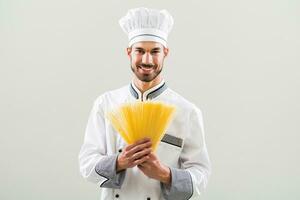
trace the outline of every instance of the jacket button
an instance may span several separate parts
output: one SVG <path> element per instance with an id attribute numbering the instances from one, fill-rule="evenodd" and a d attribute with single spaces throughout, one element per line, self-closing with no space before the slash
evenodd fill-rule
<path id="1" fill-rule="evenodd" d="M 118 198 L 119 196 L 119 194 L 116 194 L 115 197 Z"/>
<path id="2" fill-rule="evenodd" d="M 147 200 L 151 200 L 151 198 L 149 197 L 147 197 Z"/>
<path id="3" fill-rule="evenodd" d="M 122 151 L 122 149 L 117 150 L 121 153 Z"/>

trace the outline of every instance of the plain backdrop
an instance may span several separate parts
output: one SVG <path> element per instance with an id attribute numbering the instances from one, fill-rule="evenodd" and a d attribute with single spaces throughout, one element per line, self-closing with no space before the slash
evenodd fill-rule
<path id="1" fill-rule="evenodd" d="M 258 0 L 162 1 L 155 0 L 149 1 L 138 0 L 132 1 L 115 0 L 109 1 L 51 0 L 0 0 L 0 163 L 0 200 L 68 200 L 99 199 L 100 186 L 85 181 L 79 173 L 78 154 L 83 141 L 86 123 L 94 100 L 105 91 L 118 88 L 129 83 L 132 77 L 128 58 L 125 52 L 127 37 L 119 27 L 118 20 L 131 8 L 143 6 L 151 8 L 166 9 L 174 16 L 175 24 L 169 38 L 170 55 L 166 60 L 163 72 L 167 85 L 198 106 L 203 112 L 207 145 L 212 164 L 212 173 L 208 187 L 200 199 L 207 200 L 283 200 L 300 200 L 300 148 L 299 144 L 300 84 L 300 2 L 296 0 Z"/>

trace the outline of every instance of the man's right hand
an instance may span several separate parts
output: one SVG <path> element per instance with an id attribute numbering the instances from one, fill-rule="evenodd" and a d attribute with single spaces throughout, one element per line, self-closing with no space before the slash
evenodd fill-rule
<path id="1" fill-rule="evenodd" d="M 128 145 L 123 149 L 122 153 L 118 156 L 117 163 L 117 172 L 129 168 L 131 168 L 144 162 L 148 159 L 149 159 L 149 155 L 151 152 L 151 141 L 149 138 L 145 138 L 140 140 L 139 140 L 133 144 L 129 145 Z"/>

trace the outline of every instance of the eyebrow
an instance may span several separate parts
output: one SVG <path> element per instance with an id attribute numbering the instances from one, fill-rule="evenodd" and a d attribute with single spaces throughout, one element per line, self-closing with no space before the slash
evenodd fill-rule
<path id="1" fill-rule="evenodd" d="M 152 51 L 157 50 L 161 50 L 161 48 L 157 47 L 153 49 L 152 50 Z"/>
<path id="2" fill-rule="evenodd" d="M 156 47 L 151 50 L 152 51 L 161 50 L 161 48 L 160 47 Z M 136 50 L 145 50 L 143 48 L 139 47 L 135 47 Z"/>

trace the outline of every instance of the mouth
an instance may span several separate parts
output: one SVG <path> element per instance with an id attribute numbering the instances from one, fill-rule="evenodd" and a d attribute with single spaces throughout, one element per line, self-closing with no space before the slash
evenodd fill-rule
<path id="1" fill-rule="evenodd" d="M 153 71 L 154 69 L 154 67 L 150 67 L 138 66 L 139 69 L 141 69 L 141 71 L 145 73 L 149 73 Z"/>

